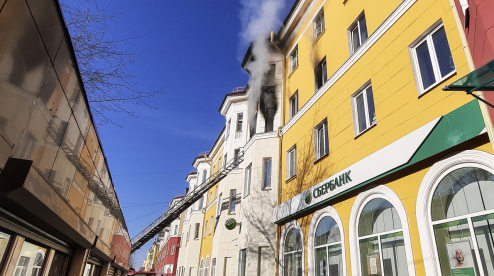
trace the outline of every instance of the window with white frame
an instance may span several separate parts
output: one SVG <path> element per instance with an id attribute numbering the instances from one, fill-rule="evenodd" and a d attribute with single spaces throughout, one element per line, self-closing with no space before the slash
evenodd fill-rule
<path id="1" fill-rule="evenodd" d="M 216 258 L 214 258 L 212 259 L 211 270 L 211 276 L 215 276 L 216 260 Z"/>
<path id="2" fill-rule="evenodd" d="M 229 213 L 235 213 L 236 201 L 236 189 L 231 189 L 230 191 L 229 208 Z"/>
<path id="3" fill-rule="evenodd" d="M 289 119 L 293 118 L 296 114 L 298 111 L 298 90 L 290 97 L 289 102 Z"/>
<path id="4" fill-rule="evenodd" d="M 315 262 L 314 266 L 315 270 L 315 275 L 332 275 L 343 276 L 343 265 L 342 254 L 341 235 L 340 230 L 335 220 L 330 216 L 326 216 L 320 220 L 317 226 L 314 239 L 314 250 Z"/>
<path id="5" fill-rule="evenodd" d="M 244 193 L 244 198 L 248 196 L 250 194 L 251 178 L 252 167 L 252 163 L 250 164 L 249 164 L 245 170 L 244 188 L 243 195 Z"/>
<path id="6" fill-rule="evenodd" d="M 329 153 L 328 131 L 327 120 L 325 119 L 314 128 L 314 136 L 315 156 L 315 160 L 317 160 Z"/>
<path id="7" fill-rule="evenodd" d="M 209 235 L 211 235 L 214 222 L 213 219 L 212 215 L 210 221 L 211 221 L 209 231 Z"/>
<path id="8" fill-rule="evenodd" d="M 272 163 L 272 159 L 270 158 L 266 158 L 264 159 L 263 160 L 263 189 L 265 189 L 271 187 L 271 181 Z"/>
<path id="9" fill-rule="evenodd" d="M 473 167 L 463 167 L 451 171 L 440 180 L 431 199 L 431 211 L 432 226 L 442 275 L 454 275 L 460 272 L 469 275 L 494 275 L 494 256 L 493 252 L 494 244 L 494 202 L 492 198 L 494 194 L 494 174 L 484 169 Z"/>
<path id="10" fill-rule="evenodd" d="M 170 255 L 174 255 L 175 248 L 175 244 L 172 245 L 172 246 Z"/>
<path id="11" fill-rule="evenodd" d="M 289 179 L 296 175 L 296 146 L 294 146 L 289 150 L 287 152 L 287 179 Z"/>
<path id="12" fill-rule="evenodd" d="M 209 265 L 209 256 L 207 256 L 205 262 L 205 266 L 203 276 L 210 276 L 208 275 Z"/>
<path id="13" fill-rule="evenodd" d="M 444 27 L 442 24 L 435 28 L 428 34 L 413 45 L 410 49 L 412 57 L 414 71 L 419 92 L 423 93 L 427 91 L 437 84 L 453 74 L 456 70 Z"/>
<path id="14" fill-rule="evenodd" d="M 292 51 L 290 55 L 290 73 L 294 71 L 298 66 L 298 44 Z"/>
<path id="15" fill-rule="evenodd" d="M 202 183 L 206 182 L 207 178 L 207 170 L 203 170 L 202 173 Z"/>
<path id="16" fill-rule="evenodd" d="M 236 131 L 238 132 L 242 131 L 243 123 L 243 113 L 238 113 L 237 116 L 237 122 Z"/>
<path id="17" fill-rule="evenodd" d="M 407 258 L 405 250 L 404 240 L 401 220 L 399 215 L 394 206 L 387 200 L 380 198 L 374 198 L 367 203 L 362 210 L 359 216 L 358 227 L 358 242 L 360 258 L 361 275 L 369 275 L 404 276 L 409 275 Z"/>
<path id="18" fill-rule="evenodd" d="M 201 223 L 196 223 L 195 226 L 194 239 L 198 239 L 199 238 L 200 224 Z"/>
<path id="19" fill-rule="evenodd" d="M 354 123 L 355 135 L 357 135 L 361 133 L 370 127 L 376 124 L 376 118 L 372 87 L 372 85 L 370 84 L 363 89 L 352 96 L 352 102 Z"/>
<path id="20" fill-rule="evenodd" d="M 206 238 L 208 227 L 208 221 L 206 220 L 204 225 L 203 238 Z"/>
<path id="21" fill-rule="evenodd" d="M 198 276 L 203 276 L 204 264 L 204 259 L 201 259 L 198 272 Z"/>
<path id="22" fill-rule="evenodd" d="M 225 134 L 227 134 L 224 136 L 229 137 L 230 128 L 231 124 L 231 119 L 229 119 L 226 125 L 226 132 Z"/>
<path id="23" fill-rule="evenodd" d="M 238 276 L 245 276 L 246 274 L 246 249 L 243 249 L 239 251 L 239 255 L 238 270 Z"/>
<path id="24" fill-rule="evenodd" d="M 316 66 L 314 73 L 315 71 L 315 86 L 317 92 L 326 82 L 327 80 L 327 73 L 326 62 L 326 58 L 322 58 L 324 59 Z"/>
<path id="25" fill-rule="evenodd" d="M 225 153 L 224 158 L 223 166 L 226 167 L 227 161 L 227 153 L 226 155 Z"/>
<path id="26" fill-rule="evenodd" d="M 348 31 L 349 39 L 350 53 L 352 54 L 356 52 L 359 47 L 363 44 L 368 37 L 366 22 L 364 14 L 363 14 L 354 22 L 356 23 L 352 24 Z"/>
<path id="27" fill-rule="evenodd" d="M 313 24 L 314 26 L 314 40 L 316 40 L 322 33 L 325 29 L 325 25 L 324 12 L 322 8 L 321 10 L 314 20 Z"/>
<path id="28" fill-rule="evenodd" d="M 293 228 L 289 230 L 286 236 L 283 254 L 284 259 L 283 270 L 283 276 L 303 276 L 302 267 L 302 260 L 303 242 L 301 239 L 301 235 L 299 229 Z"/>

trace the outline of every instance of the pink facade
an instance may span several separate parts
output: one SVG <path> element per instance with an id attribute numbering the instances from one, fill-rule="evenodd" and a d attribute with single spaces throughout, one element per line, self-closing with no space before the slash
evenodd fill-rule
<path id="1" fill-rule="evenodd" d="M 176 276 L 176 268 L 179 252 L 180 237 L 170 237 L 167 242 L 162 248 L 158 254 L 157 259 L 156 268 L 156 272 L 161 276 Z"/>
<path id="2" fill-rule="evenodd" d="M 468 42 L 473 59 L 475 67 L 478 68 L 490 61 L 494 59 L 494 0 L 463 0 L 466 2 L 455 0 L 455 2 Z M 487 102 L 494 103 L 494 92 L 483 92 Z M 489 113 L 492 121 L 494 121 L 494 108 L 489 107 Z M 463 8 L 461 5 L 463 2 Z"/>

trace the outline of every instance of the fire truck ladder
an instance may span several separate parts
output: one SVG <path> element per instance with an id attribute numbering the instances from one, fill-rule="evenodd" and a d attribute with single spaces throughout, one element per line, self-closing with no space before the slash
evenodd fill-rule
<path id="1" fill-rule="evenodd" d="M 237 167 L 244 159 L 244 154 L 242 150 L 238 154 L 217 172 L 212 175 L 204 182 L 194 188 L 194 190 L 190 191 L 176 204 L 175 204 L 139 233 L 131 240 L 132 245 L 131 250 L 131 254 L 137 250 L 177 218 L 198 200 L 210 189 L 216 184 L 228 175 L 228 173 Z"/>

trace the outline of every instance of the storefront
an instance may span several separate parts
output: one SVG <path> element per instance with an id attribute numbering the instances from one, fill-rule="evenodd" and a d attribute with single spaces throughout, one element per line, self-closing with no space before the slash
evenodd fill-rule
<path id="1" fill-rule="evenodd" d="M 383 275 L 387 276 L 418 275 L 494 275 L 494 238 L 492 228 L 494 221 L 494 158 L 477 102 L 473 101 L 419 128 L 308 189 L 278 206 L 274 214 L 274 221 L 282 227 L 279 243 L 279 275 Z"/>

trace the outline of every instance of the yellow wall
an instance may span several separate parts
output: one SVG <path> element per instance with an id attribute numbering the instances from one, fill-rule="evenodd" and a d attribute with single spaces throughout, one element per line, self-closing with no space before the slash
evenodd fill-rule
<path id="1" fill-rule="evenodd" d="M 282 164 L 281 203 L 285 201 L 334 174 L 440 116 L 446 114 L 473 99 L 463 93 L 442 91 L 440 87 L 450 83 L 469 72 L 464 53 L 451 9 L 447 0 L 437 1 L 418 1 L 327 91 L 283 136 L 282 149 Z M 286 55 L 284 109 L 289 110 L 289 97 L 298 90 L 300 108 L 315 94 L 314 75 L 314 67 L 326 55 L 328 79 L 350 58 L 348 43 L 347 30 L 364 10 L 369 37 L 402 1 L 396 0 L 349 0 L 345 5 L 340 1 L 328 1 L 324 3 L 325 23 L 325 31 L 316 42 L 313 38 L 312 17 L 319 8 L 323 1 L 317 1 L 292 41 L 283 46 Z M 414 77 L 408 46 L 441 18 L 445 29 L 457 72 L 423 95 L 419 96 Z M 417 275 L 425 275 L 415 214 L 415 205 L 418 188 L 428 168 L 419 171 L 387 184 L 402 200 L 408 215 L 413 252 Z M 377 121 L 376 125 L 356 138 L 354 134 L 351 96 L 370 80 L 372 84 Z M 314 163 L 313 128 L 326 118 L 328 123 L 329 155 Z M 347 274 L 351 275 L 348 232 L 350 213 L 355 197 L 332 205 L 342 218 L 346 244 Z M 286 153 L 293 145 L 297 145 L 297 176 L 287 181 L 286 176 Z M 290 74 L 290 51 L 300 37 L 298 44 L 299 67 Z M 297 220 L 302 228 L 306 253 L 308 232 L 312 214 Z M 489 152 L 493 152 L 488 143 L 477 149 Z M 285 123 L 289 121 L 289 113 L 285 112 Z M 307 254 L 305 254 L 305 267 L 307 272 Z M 307 31 L 303 32 L 308 23 Z"/>
<path id="2" fill-rule="evenodd" d="M 442 91 L 441 86 L 459 78 L 469 72 L 460 40 L 448 1 L 418 1 L 317 101 L 283 136 L 282 150 L 283 182 L 286 182 L 286 151 L 294 145 L 297 145 L 297 176 L 283 185 L 282 198 L 283 202 L 331 175 L 391 143 L 432 120 L 453 110 L 470 101 L 471 97 L 463 93 Z M 298 45 L 299 53 L 299 66 L 293 74 L 287 76 L 286 87 L 285 108 L 288 108 L 288 98 L 298 88 L 299 98 L 299 107 L 303 106 L 309 98 L 314 95 L 314 78 L 313 67 L 310 63 L 311 55 L 309 48 L 314 47 L 313 51 L 317 57 L 326 55 L 329 77 L 349 56 L 348 44 L 346 34 L 347 29 L 364 9 L 370 35 L 387 17 L 393 10 L 387 6 L 396 7 L 400 1 L 390 0 L 383 1 L 351 0 L 346 6 L 337 1 L 326 2 L 325 6 L 326 30 L 314 46 L 306 36 L 312 37 L 312 27 L 308 28 Z M 441 19 L 444 24 L 457 72 L 431 90 L 419 97 L 414 78 L 408 46 L 436 22 Z M 377 121 L 375 126 L 356 138 L 354 134 L 351 96 L 370 80 L 372 84 Z M 325 118 L 328 122 L 329 148 L 331 154 L 314 164 L 313 139 L 313 128 Z M 381 9 L 388 10 L 385 14 Z"/>

